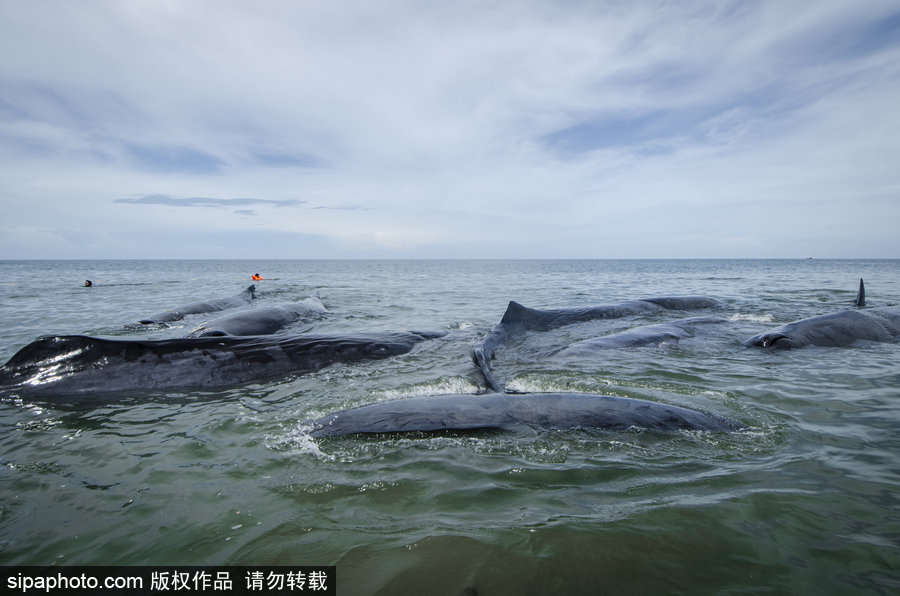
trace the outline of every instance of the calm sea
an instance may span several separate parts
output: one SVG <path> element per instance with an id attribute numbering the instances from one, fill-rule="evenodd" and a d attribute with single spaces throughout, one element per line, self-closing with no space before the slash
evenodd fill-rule
<path id="1" fill-rule="evenodd" d="M 77 333 L 106 336 L 179 337 L 209 317 L 198 316 L 170 327 L 134 328 L 139 318 L 199 299 L 233 295 L 249 285 L 252 272 L 264 275 L 254 306 L 282 304 L 318 294 L 331 312 L 326 318 L 294 332 L 337 333 L 389 330 L 447 330 L 449 334 L 389 360 L 333 366 L 316 373 L 262 381 L 220 391 L 179 392 L 143 399 L 133 393 L 89 406 L 36 404 L 8 398 L 0 406 L 0 565 L 336 565 L 340 594 L 598 594 L 664 593 L 897 594 L 900 580 L 900 345 L 867 343 L 851 347 L 766 351 L 741 347 L 743 338 L 791 320 L 851 308 L 860 276 L 865 278 L 870 306 L 900 304 L 900 260 L 662 260 L 656 261 L 0 261 L 0 362 L 39 336 Z M 681 405 L 737 419 L 750 428 L 738 434 L 571 431 L 491 432 L 310 440 L 302 421 L 340 408 L 415 395 L 478 392 L 482 385 L 468 351 L 500 319 L 510 299 L 535 308 L 588 306 L 656 295 L 709 295 L 726 303 L 718 313 L 733 322 L 720 335 L 668 345 L 610 351 L 571 363 L 544 357 L 553 346 L 663 318 L 619 320 L 532 336 L 499 352 L 494 367 L 500 380 L 522 391 L 578 391 L 637 397 Z"/>

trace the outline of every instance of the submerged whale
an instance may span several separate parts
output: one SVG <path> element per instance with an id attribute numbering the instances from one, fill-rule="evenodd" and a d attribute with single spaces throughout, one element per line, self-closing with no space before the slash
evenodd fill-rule
<path id="1" fill-rule="evenodd" d="M 321 300 L 316 297 L 282 306 L 263 307 L 237 313 L 219 318 L 199 326 L 191 331 L 188 337 L 240 336 L 265 335 L 274 333 L 291 323 L 300 319 L 306 319 L 324 314 L 327 310 Z"/>
<path id="2" fill-rule="evenodd" d="M 785 349 L 809 346 L 847 346 L 858 340 L 882 342 L 900 341 L 900 305 L 859 310 L 849 310 L 798 320 L 770 330 L 747 339 L 743 345 L 750 347 L 777 348 Z"/>
<path id="3" fill-rule="evenodd" d="M 474 362 L 479 367 L 486 382 L 494 392 L 506 392 L 491 370 L 490 363 L 496 349 L 507 342 L 520 340 L 528 331 L 546 331 L 567 325 L 601 319 L 609 319 L 667 310 L 695 310 L 720 306 L 721 302 L 712 298 L 697 296 L 686 296 L 682 297 L 659 297 L 591 307 L 542 310 L 528 308 L 511 300 L 499 324 L 489 332 L 473 347 L 471 355 Z"/>
<path id="4" fill-rule="evenodd" d="M 14 394 L 34 396 L 76 396 L 133 390 L 159 390 L 227 387 L 251 381 L 319 370 L 332 364 L 384 358 L 409 352 L 418 342 L 443 336 L 445 332 L 384 332 L 337 336 L 274 336 L 190 338 L 155 340 L 123 340 L 74 335 L 42 338 L 24 347 L 0 368 L 0 395 Z"/>
<path id="5" fill-rule="evenodd" d="M 177 321 L 188 315 L 219 311 L 244 305 L 255 297 L 255 285 L 251 285 L 243 291 L 231 297 L 213 299 L 195 302 L 148 317 L 139 321 L 143 324 L 161 323 Z"/>
<path id="6" fill-rule="evenodd" d="M 743 428 L 738 423 L 716 416 L 672 405 L 637 399 L 601 395 L 568 393 L 543 393 L 520 395 L 494 393 L 486 395 L 453 395 L 420 397 L 382 402 L 336 412 L 313 421 L 310 435 L 314 438 L 352 434 L 484 429 L 513 429 L 523 426 L 542 429 L 589 429 L 625 430 L 632 428 L 664 431 L 683 430 L 720 431 L 735 431 Z"/>
<path id="7" fill-rule="evenodd" d="M 555 357 L 575 356 L 589 354 L 600 349 L 626 348 L 653 345 L 694 337 L 699 330 L 707 327 L 729 323 L 728 319 L 720 317 L 692 317 L 668 322 L 637 327 L 608 335 L 577 342 L 554 353 Z"/>

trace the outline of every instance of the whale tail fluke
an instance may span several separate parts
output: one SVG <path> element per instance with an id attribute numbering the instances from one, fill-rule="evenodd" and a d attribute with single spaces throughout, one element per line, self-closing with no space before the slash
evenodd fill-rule
<path id="1" fill-rule="evenodd" d="M 491 356 L 485 352 L 484 347 L 477 347 L 472 351 L 472 356 L 475 363 L 480 369 L 487 385 L 490 389 L 498 393 L 506 393 L 507 391 L 492 372 L 489 361 Z"/>
<path id="2" fill-rule="evenodd" d="M 865 306 L 866 301 L 865 292 L 865 288 L 864 283 L 862 278 L 860 278 L 858 292 L 854 303 L 857 307 L 861 308 Z"/>

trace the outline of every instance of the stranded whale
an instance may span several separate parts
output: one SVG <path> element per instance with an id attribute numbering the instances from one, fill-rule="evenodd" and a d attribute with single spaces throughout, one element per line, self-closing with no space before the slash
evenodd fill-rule
<path id="1" fill-rule="evenodd" d="M 633 427 L 668 431 L 682 429 L 716 431 L 734 431 L 743 427 L 732 421 L 681 407 L 638 399 L 587 394 L 562 393 L 508 394 L 490 371 L 489 362 L 496 348 L 510 341 L 521 339 L 527 331 L 545 331 L 566 325 L 598 319 L 615 318 L 663 310 L 688 310 L 719 306 L 719 301 L 703 297 L 667 297 L 585 308 L 541 310 L 527 308 L 511 301 L 502 320 L 472 349 L 472 358 L 481 370 L 487 383 L 496 392 L 486 395 L 453 395 L 422 397 L 384 402 L 339 411 L 311 422 L 313 428 L 309 435 L 315 438 L 348 434 L 479 429 L 509 429 L 523 426 L 547 429 L 599 428 L 613 430 L 626 430 Z"/>
<path id="2" fill-rule="evenodd" d="M 213 320 L 192 330 L 188 337 L 240 336 L 265 335 L 275 333 L 287 325 L 299 319 L 306 319 L 324 314 L 328 311 L 318 297 L 306 299 L 300 302 L 279 306 L 257 308 L 240 312 Z"/>
<path id="3" fill-rule="evenodd" d="M 143 324 L 160 323 L 171 322 L 181 320 L 187 315 L 219 311 L 244 305 L 255 297 L 255 285 L 250 285 L 247 289 L 231 297 L 223 298 L 219 298 L 196 302 L 150 316 L 150 317 L 138 321 Z"/>
<path id="4" fill-rule="evenodd" d="M 726 324 L 730 320 L 720 317 L 693 317 L 668 322 L 637 327 L 608 335 L 577 342 L 554 353 L 554 357 L 563 357 L 590 354 L 599 349 L 627 348 L 661 344 L 693 337 L 702 329 L 711 326 Z"/>
<path id="5" fill-rule="evenodd" d="M 315 438 L 350 434 L 483 429 L 512 429 L 523 426 L 544 429 L 580 429 L 595 428 L 611 430 L 624 430 L 635 428 L 664 431 L 685 430 L 718 431 L 735 431 L 743 428 L 739 424 L 720 417 L 672 405 L 637 399 L 599 395 L 570 393 L 542 393 L 523 395 L 495 393 L 486 395 L 453 395 L 420 397 L 382 402 L 336 412 L 311 422 L 313 428 L 309 434 Z"/>
<path id="6" fill-rule="evenodd" d="M 693 310 L 721 306 L 719 301 L 711 298 L 695 296 L 683 297 L 660 297 L 592 307 L 543 310 L 528 308 L 511 300 L 499 324 L 484 336 L 472 349 L 472 359 L 480 369 L 489 387 L 496 392 L 505 392 L 504 388 L 491 371 L 490 362 L 496 349 L 509 342 L 519 340 L 529 331 L 546 331 L 567 325 L 601 319 L 609 319 L 667 310 Z"/>
<path id="7" fill-rule="evenodd" d="M 0 368 L 0 395 L 73 396 L 133 390 L 158 390 L 227 387 L 251 381 L 319 370 L 333 363 L 380 359 L 409 352 L 418 342 L 443 336 L 444 332 L 383 332 L 336 336 L 273 336 L 188 338 L 156 340 L 122 340 L 73 335 L 42 338 L 24 347 Z"/>
<path id="8" fill-rule="evenodd" d="M 847 346 L 858 340 L 885 342 L 900 340 L 900 305 L 858 310 L 849 310 L 798 320 L 749 338 L 744 342 L 745 346 L 771 348 L 797 348 L 810 345 L 817 346 Z"/>

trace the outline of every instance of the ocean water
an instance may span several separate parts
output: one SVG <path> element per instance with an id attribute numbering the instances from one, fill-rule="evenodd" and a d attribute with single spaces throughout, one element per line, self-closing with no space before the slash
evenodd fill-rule
<path id="1" fill-rule="evenodd" d="M 900 580 L 900 344 L 861 343 L 851 347 L 769 351 L 742 347 L 743 338 L 792 320 L 851 308 L 860 276 L 865 279 L 870 306 L 900 304 L 900 260 L 425 261 L 283 261 L 0 261 L 0 362 L 41 335 L 82 334 L 118 337 L 179 337 L 214 315 L 199 315 L 170 326 L 135 327 L 139 318 L 200 299 L 233 295 L 249 285 L 251 272 L 264 275 L 254 306 L 274 305 L 319 295 L 331 314 L 288 331 L 337 334 L 361 331 L 444 330 L 449 334 L 388 360 L 335 365 L 315 373 L 263 380 L 228 389 L 110 396 L 106 401 L 42 403 L 6 396 L 0 403 L 0 565 L 336 565 L 340 594 L 611 594 L 654 593 L 897 594 Z M 501 317 L 510 299 L 535 308 L 589 306 L 657 295 L 711 295 L 725 304 L 713 314 L 730 319 L 723 331 L 675 343 L 605 352 L 568 361 L 551 357 L 554 350 L 582 339 L 679 316 L 673 313 L 586 324 L 534 335 L 498 351 L 493 370 L 502 381 L 520 391 L 580 391 L 650 399 L 707 411 L 741 421 L 749 429 L 742 433 L 555 431 L 478 432 L 311 440 L 303 421 L 347 407 L 408 396 L 479 392 L 484 386 L 468 351 Z"/>

